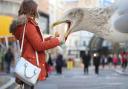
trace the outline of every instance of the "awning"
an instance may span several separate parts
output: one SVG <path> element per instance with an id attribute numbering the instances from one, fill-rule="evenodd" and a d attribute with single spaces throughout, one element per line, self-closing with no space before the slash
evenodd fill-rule
<path id="1" fill-rule="evenodd" d="M 11 23 L 13 19 L 13 17 L 9 16 L 4 16 L 0 15 L 0 37 L 5 37 L 12 36 L 11 32 L 10 34 L 9 32 L 9 28 Z"/>

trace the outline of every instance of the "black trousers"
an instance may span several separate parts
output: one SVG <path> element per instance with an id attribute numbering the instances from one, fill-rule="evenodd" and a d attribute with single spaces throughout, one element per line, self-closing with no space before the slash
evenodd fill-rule
<path id="1" fill-rule="evenodd" d="M 88 74 L 88 65 L 85 65 L 84 63 L 84 74 Z"/>
<path id="2" fill-rule="evenodd" d="M 24 84 L 24 89 L 34 89 L 34 86 L 31 86 L 25 83 Z"/>
<path id="3" fill-rule="evenodd" d="M 62 74 L 62 67 L 60 66 L 56 66 L 56 71 L 58 74 Z"/>
<path id="4" fill-rule="evenodd" d="M 95 73 L 98 74 L 99 74 L 99 65 L 95 65 Z"/>
<path id="5" fill-rule="evenodd" d="M 127 65 L 127 62 L 123 62 L 122 64 L 122 68 L 125 69 L 126 69 Z"/>
<path id="6" fill-rule="evenodd" d="M 22 81 L 18 78 L 16 76 L 15 82 L 21 86 L 21 89 L 34 89 L 34 86 L 31 86 Z"/>
<path id="7" fill-rule="evenodd" d="M 10 73 L 11 62 L 6 62 L 6 73 Z"/>

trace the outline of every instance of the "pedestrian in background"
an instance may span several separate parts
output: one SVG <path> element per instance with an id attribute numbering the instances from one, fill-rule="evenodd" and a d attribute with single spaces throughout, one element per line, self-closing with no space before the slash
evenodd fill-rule
<path id="1" fill-rule="evenodd" d="M 109 54 L 107 58 L 108 60 L 109 70 L 111 68 L 112 60 L 112 54 Z"/>
<path id="2" fill-rule="evenodd" d="M 69 57 L 67 61 L 67 69 L 69 70 L 73 69 L 74 65 L 74 61 L 73 58 Z"/>
<path id="3" fill-rule="evenodd" d="M 48 62 L 47 60 L 48 68 L 48 73 L 51 73 L 53 70 L 53 60 L 50 53 L 49 52 Z"/>
<path id="4" fill-rule="evenodd" d="M 94 53 L 93 59 L 93 63 L 95 67 L 95 74 L 97 74 L 98 76 L 99 72 L 100 60 L 101 59 L 99 54 L 98 53 Z"/>
<path id="5" fill-rule="evenodd" d="M 107 63 L 107 57 L 104 55 L 102 55 L 100 61 L 101 59 L 101 63 L 103 68 L 104 70 L 104 68 Z"/>
<path id="6" fill-rule="evenodd" d="M 10 73 L 11 65 L 12 61 L 14 61 L 14 56 L 12 51 L 11 48 L 8 48 L 7 53 L 6 51 L 5 56 L 4 60 L 5 58 L 6 69 L 6 73 Z"/>
<path id="7" fill-rule="evenodd" d="M 62 74 L 62 70 L 64 62 L 63 64 L 63 55 L 62 54 L 58 54 L 56 60 L 56 70 L 57 74 Z"/>
<path id="8" fill-rule="evenodd" d="M 123 71 L 122 69 L 123 73 L 126 69 L 127 67 L 127 55 L 125 51 L 124 51 L 122 52 L 121 53 L 121 59 L 122 67 Z"/>
<path id="9" fill-rule="evenodd" d="M 86 54 L 84 51 L 82 54 L 81 52 L 81 56 L 80 54 L 82 61 L 82 62 L 84 66 L 84 74 L 88 74 L 89 70 L 89 68 L 88 68 L 90 64 L 91 56 L 88 51 L 87 53 L 86 51 Z"/>
<path id="10" fill-rule="evenodd" d="M 118 63 L 118 59 L 117 54 L 114 54 L 113 57 L 113 63 L 115 69 Z"/>

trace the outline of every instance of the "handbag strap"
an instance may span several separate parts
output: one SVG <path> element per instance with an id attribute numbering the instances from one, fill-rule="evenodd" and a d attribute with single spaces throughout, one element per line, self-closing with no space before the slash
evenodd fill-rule
<path id="1" fill-rule="evenodd" d="M 22 55 L 23 50 L 23 46 L 25 34 L 26 26 L 28 24 L 25 23 L 23 30 L 22 40 L 21 43 L 21 47 L 20 52 Z M 39 62 L 38 55 L 37 51 L 35 51 L 36 56 L 36 60 L 37 66 L 39 66 Z"/>
<path id="2" fill-rule="evenodd" d="M 21 46 L 20 52 L 22 55 L 23 49 L 24 38 L 25 34 L 26 24 L 25 24 L 23 29 L 23 33 L 22 37 Z"/>

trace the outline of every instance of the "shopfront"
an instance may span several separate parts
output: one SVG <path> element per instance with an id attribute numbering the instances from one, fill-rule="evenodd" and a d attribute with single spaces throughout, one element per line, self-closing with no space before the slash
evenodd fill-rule
<path id="1" fill-rule="evenodd" d="M 1 69 L 2 61 L 2 57 L 5 53 L 6 52 L 8 47 L 11 47 L 14 53 L 15 57 L 16 60 L 17 56 L 18 58 L 20 53 L 19 48 L 19 43 L 15 38 L 9 31 L 10 25 L 15 17 L 19 15 L 16 14 L 18 14 L 18 10 L 20 5 L 20 2 L 16 1 L 18 2 L 16 2 L 12 0 L 13 1 L 2 0 L 2 1 L 0 0 L 0 67 Z M 37 20 L 41 29 L 41 31 L 42 31 L 47 34 L 48 32 L 49 34 L 49 25 L 48 27 L 49 22 L 49 18 L 47 14 L 45 14 L 41 11 L 39 12 L 40 14 L 39 20 Z"/>
<path id="2" fill-rule="evenodd" d="M 17 15 L 18 11 L 20 4 L 21 3 L 9 1 L 4 0 L 6 1 L 2 0 L 4 1 L 0 1 L 0 43 L 3 42 L 1 43 L 5 42 L 7 47 L 8 47 L 8 43 L 11 42 L 15 42 L 16 40 L 10 32 L 9 34 L 9 28 L 11 23 L 14 17 L 15 18 Z M 50 33 L 49 32 L 49 18 L 48 14 L 46 14 L 41 11 L 39 11 L 40 16 L 38 20 L 37 19 L 40 29 L 41 27 L 41 31 L 46 34 Z"/>

